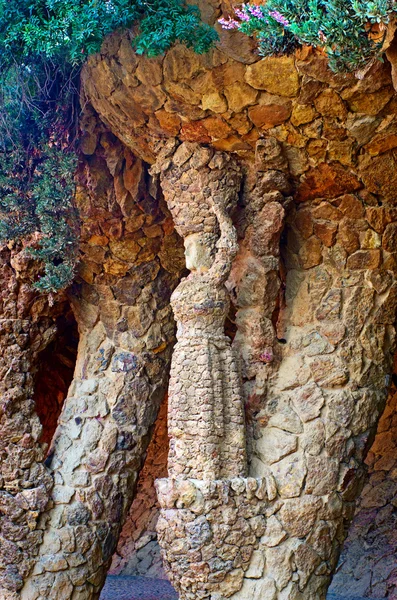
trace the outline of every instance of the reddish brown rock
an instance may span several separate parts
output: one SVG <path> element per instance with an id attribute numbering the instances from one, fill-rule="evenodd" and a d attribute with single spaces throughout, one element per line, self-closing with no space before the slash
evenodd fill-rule
<path id="1" fill-rule="evenodd" d="M 261 105 L 250 108 L 248 112 L 250 120 L 258 127 L 264 129 L 269 129 L 286 121 L 289 117 L 291 113 L 291 107 L 280 104 L 270 104 L 268 105 Z"/>
<path id="2" fill-rule="evenodd" d="M 303 202 L 317 198 L 325 197 L 326 198 L 334 198 L 348 192 L 356 191 L 362 187 L 362 185 L 354 174 L 337 164 L 321 164 L 307 173 L 298 188 L 296 198 L 298 202 Z"/>
<path id="3" fill-rule="evenodd" d="M 325 223 L 316 222 L 314 225 L 314 231 L 315 235 L 319 238 L 324 245 L 328 247 L 332 247 L 334 245 L 338 228 L 337 224 L 323 222 Z"/>
<path id="4" fill-rule="evenodd" d="M 381 259 L 381 255 L 380 250 L 375 249 L 371 250 L 360 250 L 349 256 L 347 263 L 347 268 L 352 270 L 363 269 L 375 269 L 379 266 Z"/>

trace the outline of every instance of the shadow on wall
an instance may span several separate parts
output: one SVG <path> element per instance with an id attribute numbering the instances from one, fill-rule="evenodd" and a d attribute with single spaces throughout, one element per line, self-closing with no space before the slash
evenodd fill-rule
<path id="1" fill-rule="evenodd" d="M 397 409 L 397 356 L 395 356 L 393 382 L 384 413 L 379 422 L 376 438 L 367 457 L 368 479 L 357 504 L 356 514 L 351 526 L 330 591 L 345 596 L 397 600 Z"/>
<path id="2" fill-rule="evenodd" d="M 55 338 L 39 356 L 39 368 L 36 377 L 34 400 L 36 404 L 36 410 L 43 428 L 41 441 L 50 445 L 55 431 L 60 413 L 70 385 L 72 381 L 77 355 L 77 349 L 79 337 L 76 322 L 71 309 L 57 319 L 57 334 Z"/>

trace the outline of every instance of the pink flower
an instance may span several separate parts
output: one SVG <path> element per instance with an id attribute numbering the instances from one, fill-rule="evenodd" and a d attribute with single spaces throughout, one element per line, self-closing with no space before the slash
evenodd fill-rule
<path id="1" fill-rule="evenodd" d="M 250 5 L 249 4 L 248 9 L 252 16 L 256 17 L 257 18 L 263 18 L 263 14 L 260 6 L 254 5 Z"/>
<path id="2" fill-rule="evenodd" d="M 279 23 L 285 26 L 286 27 L 288 27 L 290 23 L 289 22 L 280 12 L 276 11 L 270 11 L 269 14 L 271 16 Z"/>
<path id="3" fill-rule="evenodd" d="M 259 358 L 261 362 L 267 363 L 271 363 L 273 360 L 273 353 L 270 351 L 264 351 L 260 356 Z"/>
<path id="4" fill-rule="evenodd" d="M 223 29 L 231 30 L 234 29 L 238 29 L 239 23 L 239 22 L 233 19 L 229 18 L 230 19 L 221 18 L 217 20 L 221 25 Z"/>
<path id="5" fill-rule="evenodd" d="M 243 10 L 237 9 L 235 9 L 235 13 L 241 21 L 248 21 L 250 20 L 250 16 L 245 12 L 246 10 L 246 8 L 244 4 L 243 6 Z"/>

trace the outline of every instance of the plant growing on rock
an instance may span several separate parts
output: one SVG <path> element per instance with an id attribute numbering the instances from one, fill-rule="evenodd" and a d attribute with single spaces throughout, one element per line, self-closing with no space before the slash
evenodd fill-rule
<path id="1" fill-rule="evenodd" d="M 353 70 L 364 66 L 372 59 L 380 55 L 388 24 L 394 3 L 389 0 L 375 0 L 368 2 L 364 0 L 269 0 L 263 5 L 245 4 L 235 11 L 237 18 L 221 19 L 220 24 L 227 29 L 236 29 L 258 40 L 260 54 L 264 56 L 291 52 L 304 43 L 320 49 L 326 53 L 331 69 L 335 71 Z"/>
<path id="2" fill-rule="evenodd" d="M 137 53 L 153 56 L 164 52 L 176 41 L 184 43 L 199 53 L 205 53 L 217 36 L 212 28 L 201 22 L 198 7 L 185 5 L 184 0 L 65 0 L 0 0 L 0 242 L 25 239 L 33 236 L 36 245 L 29 251 L 43 263 L 44 274 L 34 286 L 43 291 L 52 292 L 65 287 L 73 280 L 78 251 L 78 234 L 77 217 L 73 202 L 74 190 L 74 175 L 77 163 L 79 106 L 78 99 L 80 67 L 89 55 L 100 50 L 103 39 L 115 30 L 129 28 L 138 23 L 139 27 L 133 43 Z"/>

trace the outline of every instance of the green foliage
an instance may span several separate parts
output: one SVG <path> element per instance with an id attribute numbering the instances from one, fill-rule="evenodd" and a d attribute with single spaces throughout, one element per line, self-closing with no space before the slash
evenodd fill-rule
<path id="1" fill-rule="evenodd" d="M 176 40 L 185 43 L 199 52 L 205 52 L 216 38 L 216 32 L 207 25 L 201 22 L 197 7 L 186 5 L 183 0 L 13 0 L 0 0 L 0 46 L 4 59 L 14 61 L 27 60 L 31 63 L 35 56 L 40 55 L 57 62 L 64 59 L 74 65 L 82 63 L 88 55 L 99 51 L 104 37 L 118 29 L 131 27 L 137 21 L 140 25 L 140 32 L 135 41 L 138 52 L 147 52 L 150 56 L 166 51 Z"/>
<path id="2" fill-rule="evenodd" d="M 369 2 L 365 0 L 267 0 L 266 4 L 260 7 L 248 4 L 242 6 L 241 10 L 235 11 L 240 20 L 220 20 L 224 28 L 234 28 L 258 39 L 260 53 L 265 56 L 294 51 L 300 44 L 307 44 L 322 49 L 328 56 L 331 69 L 335 71 L 353 70 L 365 66 L 371 59 L 380 55 L 387 23 L 394 3 L 390 0 L 374 0 Z M 376 26 L 377 35 L 372 35 Z"/>
<path id="3" fill-rule="evenodd" d="M 44 274 L 34 286 L 43 291 L 55 291 L 68 285 L 73 279 L 78 249 L 78 232 L 76 212 L 73 202 L 74 194 L 74 175 L 77 164 L 76 153 L 78 134 L 78 87 L 80 67 L 89 55 L 100 50 L 104 38 L 113 31 L 139 25 L 138 33 L 133 43 L 137 53 L 153 56 L 164 52 L 176 41 L 184 43 L 199 53 L 207 51 L 217 37 L 216 32 L 201 21 L 197 7 L 187 5 L 184 0 L 0 0 L 0 242 L 30 237 L 39 240 L 31 253 L 43 264 Z"/>

